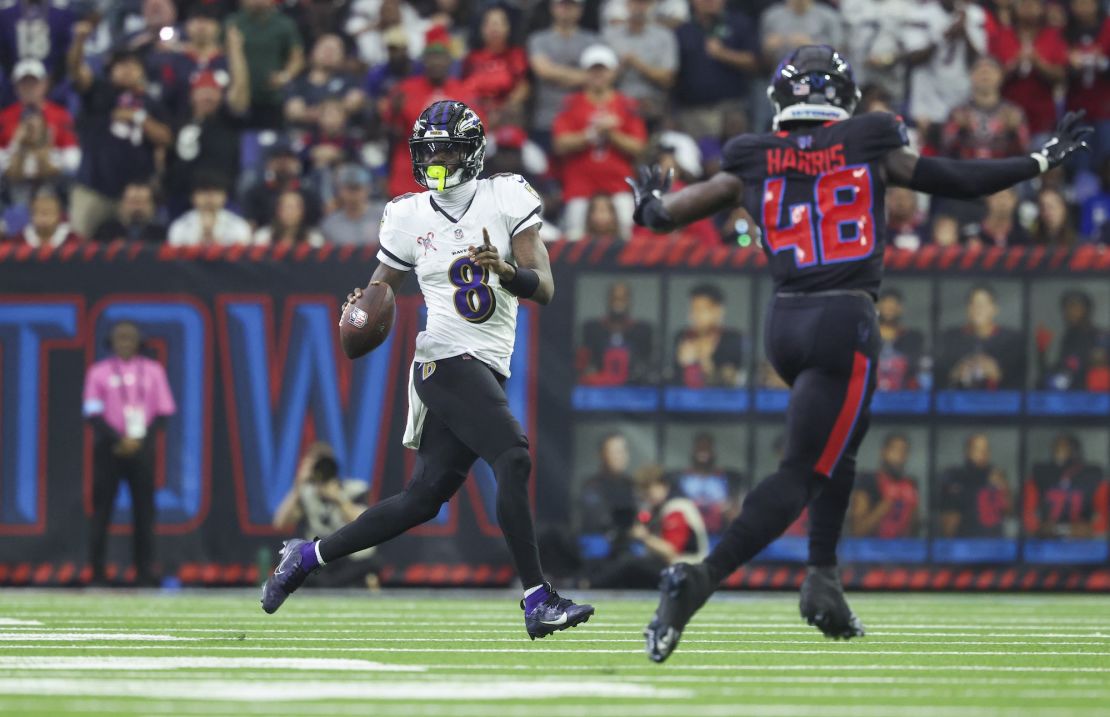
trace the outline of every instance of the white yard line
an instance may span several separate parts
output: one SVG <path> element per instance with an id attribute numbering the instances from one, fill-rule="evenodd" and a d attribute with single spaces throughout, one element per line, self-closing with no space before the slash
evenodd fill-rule
<path id="1" fill-rule="evenodd" d="M 27 632 L 0 631 L 0 642 L 19 642 L 38 641 L 61 642 L 96 641 L 197 641 L 205 638 L 175 636 L 164 634 L 113 632 Z"/>
<path id="2" fill-rule="evenodd" d="M 383 682 L 316 682 L 309 689 L 300 683 L 228 679 L 200 681 L 188 680 L 141 680 L 100 678 L 93 679 L 21 678 L 0 678 L 0 694 L 21 695 L 133 697 L 165 700 L 272 702 L 307 702 L 338 699 L 355 699 L 373 701 L 417 700 L 422 701 L 494 701 L 518 699 L 601 698 L 681 699 L 692 697 L 693 692 L 683 689 L 663 689 L 632 683 L 597 681 L 513 681 L 449 682 L 405 681 Z"/>
<path id="3" fill-rule="evenodd" d="M 426 668 L 418 665 L 399 665 L 353 659 L 238 657 L 62 657 L 29 656 L 14 657 L 0 656 L 0 670 L 84 670 L 153 671 L 187 669 L 215 669 L 219 670 L 258 669 L 280 669 L 369 672 L 424 672 Z"/>
<path id="4" fill-rule="evenodd" d="M 44 624 L 37 620 L 31 620 L 6 617 L 0 617 L 0 626 L 41 626 Z"/>

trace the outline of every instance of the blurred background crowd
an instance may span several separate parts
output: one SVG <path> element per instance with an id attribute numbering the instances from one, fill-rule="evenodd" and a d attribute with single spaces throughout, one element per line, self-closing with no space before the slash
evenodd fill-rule
<path id="1" fill-rule="evenodd" d="M 974 202 L 927 199 L 897 188 L 888 197 L 890 241 L 910 251 L 926 244 L 1071 246 L 1110 239 L 1110 21 L 1098 0 L 1000 0 L 978 4 L 939 0 L 842 0 L 839 5 L 807 0 L 184 0 L 1 0 L 0 5 L 0 210 L 0 235 L 35 246 L 122 239 L 185 245 L 373 243 L 382 205 L 395 195 L 420 189 L 412 179 L 406 140 L 418 111 L 434 100 L 456 97 L 478 108 L 489 134 L 487 173 L 516 172 L 525 175 L 545 197 L 545 239 L 627 239 L 632 236 L 630 196 L 623 180 L 638 162 L 657 161 L 675 169 L 680 185 L 717 171 L 724 142 L 736 133 L 769 129 L 771 108 L 763 93 L 781 55 L 803 43 L 832 43 L 851 60 L 864 95 L 859 111 L 888 110 L 905 116 L 921 153 L 961 157 L 997 157 L 1021 153 L 1038 144 L 1065 109 L 1083 109 L 1096 129 L 1091 153 L 1033 183 Z M 700 242 L 748 245 L 759 240 L 758 227 L 740 210 L 685 230 Z"/>

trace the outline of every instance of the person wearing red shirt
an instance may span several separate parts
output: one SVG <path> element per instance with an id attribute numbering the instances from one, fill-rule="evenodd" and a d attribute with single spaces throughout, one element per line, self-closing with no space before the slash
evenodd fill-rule
<path id="1" fill-rule="evenodd" d="M 476 105 L 467 86 L 461 81 L 449 76 L 452 62 L 450 51 L 450 35 L 441 27 L 435 26 L 427 34 L 423 58 L 424 74 L 407 78 L 396 85 L 380 108 L 381 117 L 392 133 L 393 153 L 387 191 L 391 197 L 425 191 L 413 178 L 407 140 L 412 130 L 413 124 L 425 108 L 437 101 L 450 99 L 464 102 L 469 105 Z"/>
<path id="2" fill-rule="evenodd" d="M 1067 76 L 1066 108 L 1070 111 L 1083 109 L 1086 113 L 1085 120 L 1095 126 L 1095 134 L 1090 139 L 1093 151 L 1075 159 L 1076 168 L 1090 170 L 1101 165 L 1101 161 L 1110 154 L 1110 19 L 1101 10 L 1097 0 L 1071 0 L 1067 25 L 1063 33 L 1070 49 Z"/>
<path id="3" fill-rule="evenodd" d="M 1015 13 L 1015 21 L 1012 27 L 1001 27 L 991 40 L 990 51 L 1002 64 L 1007 76 L 1002 95 L 1024 109 L 1032 135 L 1050 132 L 1056 123 L 1056 105 L 1054 99 L 1054 88 L 1065 79 L 1065 67 L 1068 62 L 1068 46 L 1058 29 L 1046 26 L 1044 0 L 1019 0 Z"/>
<path id="4" fill-rule="evenodd" d="M 18 191 L 20 187 L 27 190 L 12 197 L 15 202 L 27 203 L 34 188 L 76 171 L 81 156 L 73 126 L 73 118 L 64 107 L 46 100 L 48 88 L 46 68 L 39 59 L 27 59 L 17 63 L 12 75 L 18 101 L 0 112 L 0 172 L 8 186 Z"/>
<path id="5" fill-rule="evenodd" d="M 521 108 L 527 100 L 530 90 L 528 79 L 529 64 L 523 48 L 509 44 L 511 29 L 510 18 L 504 7 L 494 5 L 486 8 L 481 21 L 482 47 L 471 51 L 464 60 L 462 74 L 465 82 L 474 97 L 479 100 L 483 113 L 491 124 L 499 124 L 495 120 L 503 107 Z"/>
<path id="6" fill-rule="evenodd" d="M 624 180 L 633 172 L 633 163 L 645 148 L 647 135 L 645 124 L 638 114 L 635 102 L 613 89 L 619 60 L 613 50 L 603 45 L 594 45 L 583 51 L 580 66 L 588 72 L 584 90 L 569 96 L 553 124 L 554 152 L 561 160 L 561 175 L 565 199 L 564 232 L 569 240 L 579 240 L 584 236 L 589 199 L 596 194 L 611 195 L 620 223 L 620 236 L 627 239 L 631 234 L 634 200 Z"/>
<path id="7" fill-rule="evenodd" d="M 880 452 L 880 466 L 875 472 L 864 472 L 859 475 L 852 496 L 848 520 L 850 534 L 859 537 L 870 537 L 886 539 L 919 537 L 921 527 L 919 482 L 905 471 L 910 453 L 910 443 L 908 437 L 899 433 L 891 433 L 884 438 Z"/>

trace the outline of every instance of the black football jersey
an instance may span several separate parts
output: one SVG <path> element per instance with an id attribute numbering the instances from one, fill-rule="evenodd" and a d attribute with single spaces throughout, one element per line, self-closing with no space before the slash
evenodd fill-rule
<path id="1" fill-rule="evenodd" d="M 768 257 L 777 291 L 802 292 L 856 289 L 877 295 L 882 275 L 885 228 L 885 180 L 880 168 L 886 154 L 908 144 L 905 125 L 896 115 L 876 112 L 801 130 L 738 136 L 725 145 L 723 170 L 739 176 L 744 182 L 744 205 L 763 230 L 763 248 Z"/>

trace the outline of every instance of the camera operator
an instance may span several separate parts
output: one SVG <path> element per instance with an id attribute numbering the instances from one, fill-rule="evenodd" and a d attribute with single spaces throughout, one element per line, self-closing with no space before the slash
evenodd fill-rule
<path id="1" fill-rule="evenodd" d="M 300 462 L 293 485 L 279 506 L 272 520 L 272 525 L 281 530 L 292 530 L 300 526 L 305 536 L 310 539 L 319 535 L 329 535 L 356 518 L 367 508 L 366 495 L 369 487 L 365 481 L 339 478 L 339 468 L 332 449 L 327 443 L 317 442 L 309 447 Z M 353 554 L 348 558 L 330 562 L 313 578 L 320 585 L 328 587 L 351 587 L 364 585 L 373 591 L 379 587 L 378 573 L 380 568 L 373 556 L 375 549 L 371 548 Z"/>

